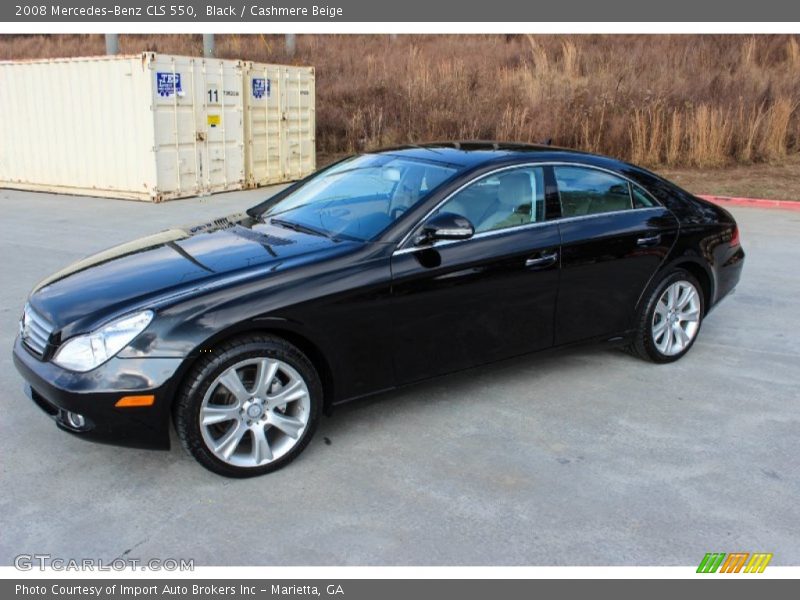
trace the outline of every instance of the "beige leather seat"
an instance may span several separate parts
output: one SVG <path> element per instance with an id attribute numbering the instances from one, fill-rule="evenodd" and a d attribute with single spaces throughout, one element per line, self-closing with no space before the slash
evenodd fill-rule
<path id="1" fill-rule="evenodd" d="M 529 174 L 522 172 L 513 172 L 501 176 L 498 190 L 497 199 L 493 211 L 482 219 L 480 223 L 475 224 L 476 231 L 484 231 L 525 224 L 531 222 L 531 210 L 533 199 L 533 191 Z M 517 210 L 521 208 L 529 210 Z"/>
<path id="2" fill-rule="evenodd" d="M 409 168 L 399 183 L 392 199 L 390 208 L 393 210 L 405 211 L 418 202 L 421 195 L 421 189 L 422 183 L 425 173 L 425 169 L 421 168 Z"/>

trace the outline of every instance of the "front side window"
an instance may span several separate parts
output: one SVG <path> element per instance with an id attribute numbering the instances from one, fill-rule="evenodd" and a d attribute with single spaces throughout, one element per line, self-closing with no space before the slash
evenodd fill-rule
<path id="1" fill-rule="evenodd" d="M 436 213 L 448 212 L 457 214 L 468 219 L 477 233 L 508 228 L 538 222 L 544 220 L 544 192 L 543 169 L 539 167 L 526 167 L 505 171 L 484 177 L 455 194 L 438 209 Z"/>
<path id="2" fill-rule="evenodd" d="M 579 167 L 566 167 L 556 166 L 554 170 L 559 192 L 563 217 L 571 217 L 596 214 L 631 209 L 633 205 L 629 183 L 624 179 L 599 170 Z"/>
<path id="3" fill-rule="evenodd" d="M 263 219 L 274 224 L 337 238 L 364 240 L 372 239 L 389 226 L 406 211 L 418 203 L 432 190 L 456 174 L 458 169 L 452 165 L 390 155 L 368 155 L 351 158 L 321 172 L 295 191 L 268 207 L 261 215 Z"/>

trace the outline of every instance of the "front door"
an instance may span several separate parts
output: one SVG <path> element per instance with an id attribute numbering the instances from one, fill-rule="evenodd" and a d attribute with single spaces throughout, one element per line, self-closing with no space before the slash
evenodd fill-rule
<path id="1" fill-rule="evenodd" d="M 475 226 L 476 234 L 468 240 L 437 242 L 431 246 L 413 247 L 413 236 L 392 257 L 392 299 L 396 382 L 403 384 L 551 346 L 554 334 L 553 325 L 559 273 L 559 234 L 557 222 L 545 222 L 543 172 L 541 168 L 523 167 L 484 176 L 454 195 L 434 213 L 451 212 L 466 217 Z"/>

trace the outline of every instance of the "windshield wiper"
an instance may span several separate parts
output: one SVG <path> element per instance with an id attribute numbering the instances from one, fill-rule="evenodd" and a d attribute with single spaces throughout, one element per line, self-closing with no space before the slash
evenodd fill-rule
<path id="1" fill-rule="evenodd" d="M 270 223 L 292 230 L 308 234 L 320 236 L 330 239 L 334 239 L 332 235 L 327 232 L 292 221 L 273 217 L 270 219 Z"/>

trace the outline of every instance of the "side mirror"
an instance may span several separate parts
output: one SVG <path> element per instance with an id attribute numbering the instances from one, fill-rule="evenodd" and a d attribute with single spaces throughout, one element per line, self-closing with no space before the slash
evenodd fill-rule
<path id="1" fill-rule="evenodd" d="M 462 240 L 471 238 L 475 234 L 474 227 L 467 218 L 454 213 L 444 212 L 436 215 L 429 219 L 423 226 L 415 241 L 416 245 L 420 245 L 433 242 L 439 240 Z"/>

